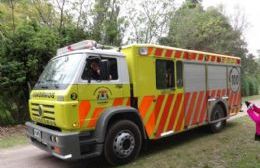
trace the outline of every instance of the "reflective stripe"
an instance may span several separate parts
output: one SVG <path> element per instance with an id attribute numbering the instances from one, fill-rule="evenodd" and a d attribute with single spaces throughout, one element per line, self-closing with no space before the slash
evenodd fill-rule
<path id="1" fill-rule="evenodd" d="M 153 101 L 154 97 L 152 96 L 145 96 L 142 100 L 142 101 L 139 107 L 139 111 L 141 115 L 141 116 L 144 120 L 146 113 L 147 115 L 147 112 L 149 109 Z"/>
<path id="2" fill-rule="evenodd" d="M 199 123 L 202 123 L 206 120 L 207 116 L 207 100 L 206 102 L 208 95 L 206 94 L 204 94 L 204 98 L 202 103 L 203 103 L 200 116 L 199 119 Z"/>
<path id="3" fill-rule="evenodd" d="M 183 104 L 184 100 L 184 96 L 182 96 L 180 107 L 178 110 L 178 114 L 176 120 L 176 122 L 175 122 L 173 130 L 176 131 L 174 130 L 178 131 L 183 130 L 184 126 L 185 118 L 184 119 L 185 113 Z"/>
<path id="4" fill-rule="evenodd" d="M 192 94 L 192 95 L 190 99 L 190 104 L 187 106 L 188 110 L 188 111 L 185 117 L 185 125 L 189 125 L 189 124 L 191 117 L 194 107 L 195 101 L 197 97 L 197 92 L 194 92 L 190 94 Z"/>
<path id="5" fill-rule="evenodd" d="M 172 130 L 175 123 L 177 123 L 177 114 L 180 114 L 178 113 L 181 105 L 183 94 L 181 93 L 180 92 L 177 96 L 176 100 L 172 109 L 172 113 L 170 119 L 167 129 L 167 131 Z"/>
<path id="6" fill-rule="evenodd" d="M 178 97 L 180 93 L 176 95 L 175 95 L 173 99 L 173 102 L 169 110 L 170 110 L 168 116 L 164 127 L 163 132 L 166 132 L 168 127 L 170 123 L 170 121 L 173 116 L 172 117 L 173 111 L 173 110 L 176 104 L 180 104 L 181 103 L 177 101 L 176 103 L 177 97 Z"/>
<path id="7" fill-rule="evenodd" d="M 161 95 L 164 96 L 165 99 L 163 101 L 159 111 L 158 112 L 160 113 L 156 113 L 156 121 L 155 128 L 153 134 L 153 136 L 156 136 L 156 133 L 158 129 L 160 121 L 162 117 L 164 110 L 164 108 L 163 108 L 166 104 L 166 99 L 167 101 L 166 96 L 168 95 Z"/>
<path id="8" fill-rule="evenodd" d="M 161 133 L 160 135 L 161 137 L 170 135 L 174 133 L 174 131 L 169 131 L 167 132 Z"/>
<path id="9" fill-rule="evenodd" d="M 206 103 L 206 98 L 207 96 L 205 92 L 204 91 L 203 96 L 201 99 L 201 103 L 200 110 L 199 108 L 200 114 L 198 116 L 197 121 L 198 123 L 202 123 L 203 121 L 204 120 L 200 118 L 203 118 L 206 112 L 205 111 L 205 105 L 207 102 Z"/>
<path id="10" fill-rule="evenodd" d="M 200 93 L 198 97 L 196 109 L 195 107 L 195 113 L 192 121 L 192 125 L 195 124 L 197 124 L 199 121 L 199 117 L 201 113 L 201 109 L 203 104 L 203 98 L 205 94 L 205 92 L 204 91 L 200 91 Z"/>
<path id="11" fill-rule="evenodd" d="M 148 47 L 148 56 L 162 57 L 171 58 L 181 59 L 190 60 L 210 62 L 222 64 L 232 64 L 239 65 L 240 63 L 240 59 L 234 57 L 230 58 L 224 57 L 220 55 L 208 55 L 213 53 L 205 53 L 190 51 L 189 50 L 177 49 L 171 48 L 173 49 L 168 48 L 164 48 L 159 46 L 155 46 L 153 47 Z"/>
<path id="12" fill-rule="evenodd" d="M 165 96 L 162 95 L 158 96 L 156 104 L 153 111 L 150 116 L 148 121 L 145 126 L 148 135 L 150 138 L 154 130 L 156 122 L 155 120 L 156 120 L 160 111 L 164 98 L 164 97 Z"/>
<path id="13" fill-rule="evenodd" d="M 214 98 L 210 98 L 212 99 L 208 99 L 208 102 L 215 101 L 217 100 Z"/>
<path id="14" fill-rule="evenodd" d="M 169 94 L 165 105 L 164 108 L 162 116 L 160 120 L 158 130 L 156 132 L 156 137 L 160 136 L 160 135 L 162 132 L 167 118 L 170 110 L 171 105 L 173 101 L 172 101 L 174 96 L 175 95 L 171 94 L 170 95 Z"/>
<path id="15" fill-rule="evenodd" d="M 167 50 L 165 54 L 165 58 L 166 57 L 168 58 L 172 56 L 173 50 Z"/>
<path id="16" fill-rule="evenodd" d="M 80 102 L 78 114 L 79 118 L 79 126 L 82 127 L 89 112 L 91 107 L 91 105 L 89 101 L 84 100 Z"/>
<path id="17" fill-rule="evenodd" d="M 189 126 L 193 124 L 193 120 L 195 116 L 196 118 L 196 116 L 198 112 L 199 111 L 196 111 L 198 107 L 200 104 L 199 98 L 200 94 L 199 91 L 196 98 L 196 99 L 194 103 L 194 107 L 193 107 L 191 116 L 190 120 L 188 124 Z"/>
<path id="18" fill-rule="evenodd" d="M 118 106 L 123 105 L 124 98 L 115 98 L 114 103 L 113 101 L 113 106 Z"/>
<path id="19" fill-rule="evenodd" d="M 88 122 L 87 126 L 88 128 L 92 128 L 95 127 L 97 120 L 97 119 L 103 110 L 105 108 L 96 108 L 94 111 L 90 121 Z"/>
<path id="20" fill-rule="evenodd" d="M 162 57 L 163 49 L 161 48 L 156 48 L 155 52 L 155 56 L 160 57 Z"/>
<path id="21" fill-rule="evenodd" d="M 131 100 L 132 99 L 128 98 L 126 100 L 126 106 L 131 106 Z"/>

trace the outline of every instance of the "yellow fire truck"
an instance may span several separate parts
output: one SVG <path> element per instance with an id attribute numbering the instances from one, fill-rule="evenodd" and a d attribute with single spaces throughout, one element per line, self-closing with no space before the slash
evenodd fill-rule
<path id="1" fill-rule="evenodd" d="M 29 103 L 31 122 L 27 122 L 27 134 L 33 144 L 57 157 L 65 160 L 87 158 L 103 155 L 110 164 L 122 164 L 130 162 L 138 156 L 142 146 L 146 140 L 153 140 L 165 137 L 200 126 L 208 125 L 212 132 L 218 132 L 223 129 L 229 117 L 238 113 L 241 107 L 240 80 L 240 58 L 210 53 L 149 44 L 135 44 L 122 47 L 120 51 L 104 49 L 94 41 L 86 40 L 57 50 L 57 56 L 50 60 L 31 93 Z"/>

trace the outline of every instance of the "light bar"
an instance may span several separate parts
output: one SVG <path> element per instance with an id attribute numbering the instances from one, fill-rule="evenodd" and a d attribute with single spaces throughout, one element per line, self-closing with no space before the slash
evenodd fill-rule
<path id="1" fill-rule="evenodd" d="M 57 50 L 57 55 L 61 55 L 68 52 L 82 49 L 93 49 L 97 47 L 97 45 L 96 41 L 92 40 L 85 40 L 77 43 L 75 43 L 71 45 L 66 46 Z"/>

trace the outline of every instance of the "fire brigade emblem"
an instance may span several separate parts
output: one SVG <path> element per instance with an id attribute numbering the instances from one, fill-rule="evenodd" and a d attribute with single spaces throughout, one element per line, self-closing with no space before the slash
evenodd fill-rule
<path id="1" fill-rule="evenodd" d="M 97 97 L 97 103 L 101 104 L 102 103 L 108 103 L 109 98 L 111 94 L 111 93 L 110 89 L 105 87 L 100 87 L 102 88 L 98 88 L 95 92 L 94 95 L 98 96 Z"/>

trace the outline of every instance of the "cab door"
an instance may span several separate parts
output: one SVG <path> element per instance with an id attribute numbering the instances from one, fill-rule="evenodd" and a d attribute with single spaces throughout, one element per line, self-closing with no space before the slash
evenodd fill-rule
<path id="1" fill-rule="evenodd" d="M 80 81 L 78 85 L 79 103 L 79 119 L 80 129 L 88 128 L 90 129 L 95 127 L 97 119 L 104 110 L 109 107 L 123 105 L 127 106 L 130 102 L 129 101 L 129 93 L 126 91 L 129 90 L 129 81 L 127 81 L 127 77 L 123 79 L 122 74 L 124 71 L 121 65 L 124 61 L 123 58 L 112 56 L 100 56 L 90 55 L 86 60 L 85 66 L 82 72 Z M 103 75 L 107 73 L 107 75 Z M 107 76 L 106 78 L 103 76 Z M 106 68 L 104 67 L 109 66 Z M 108 71 L 110 72 L 103 72 Z"/>

